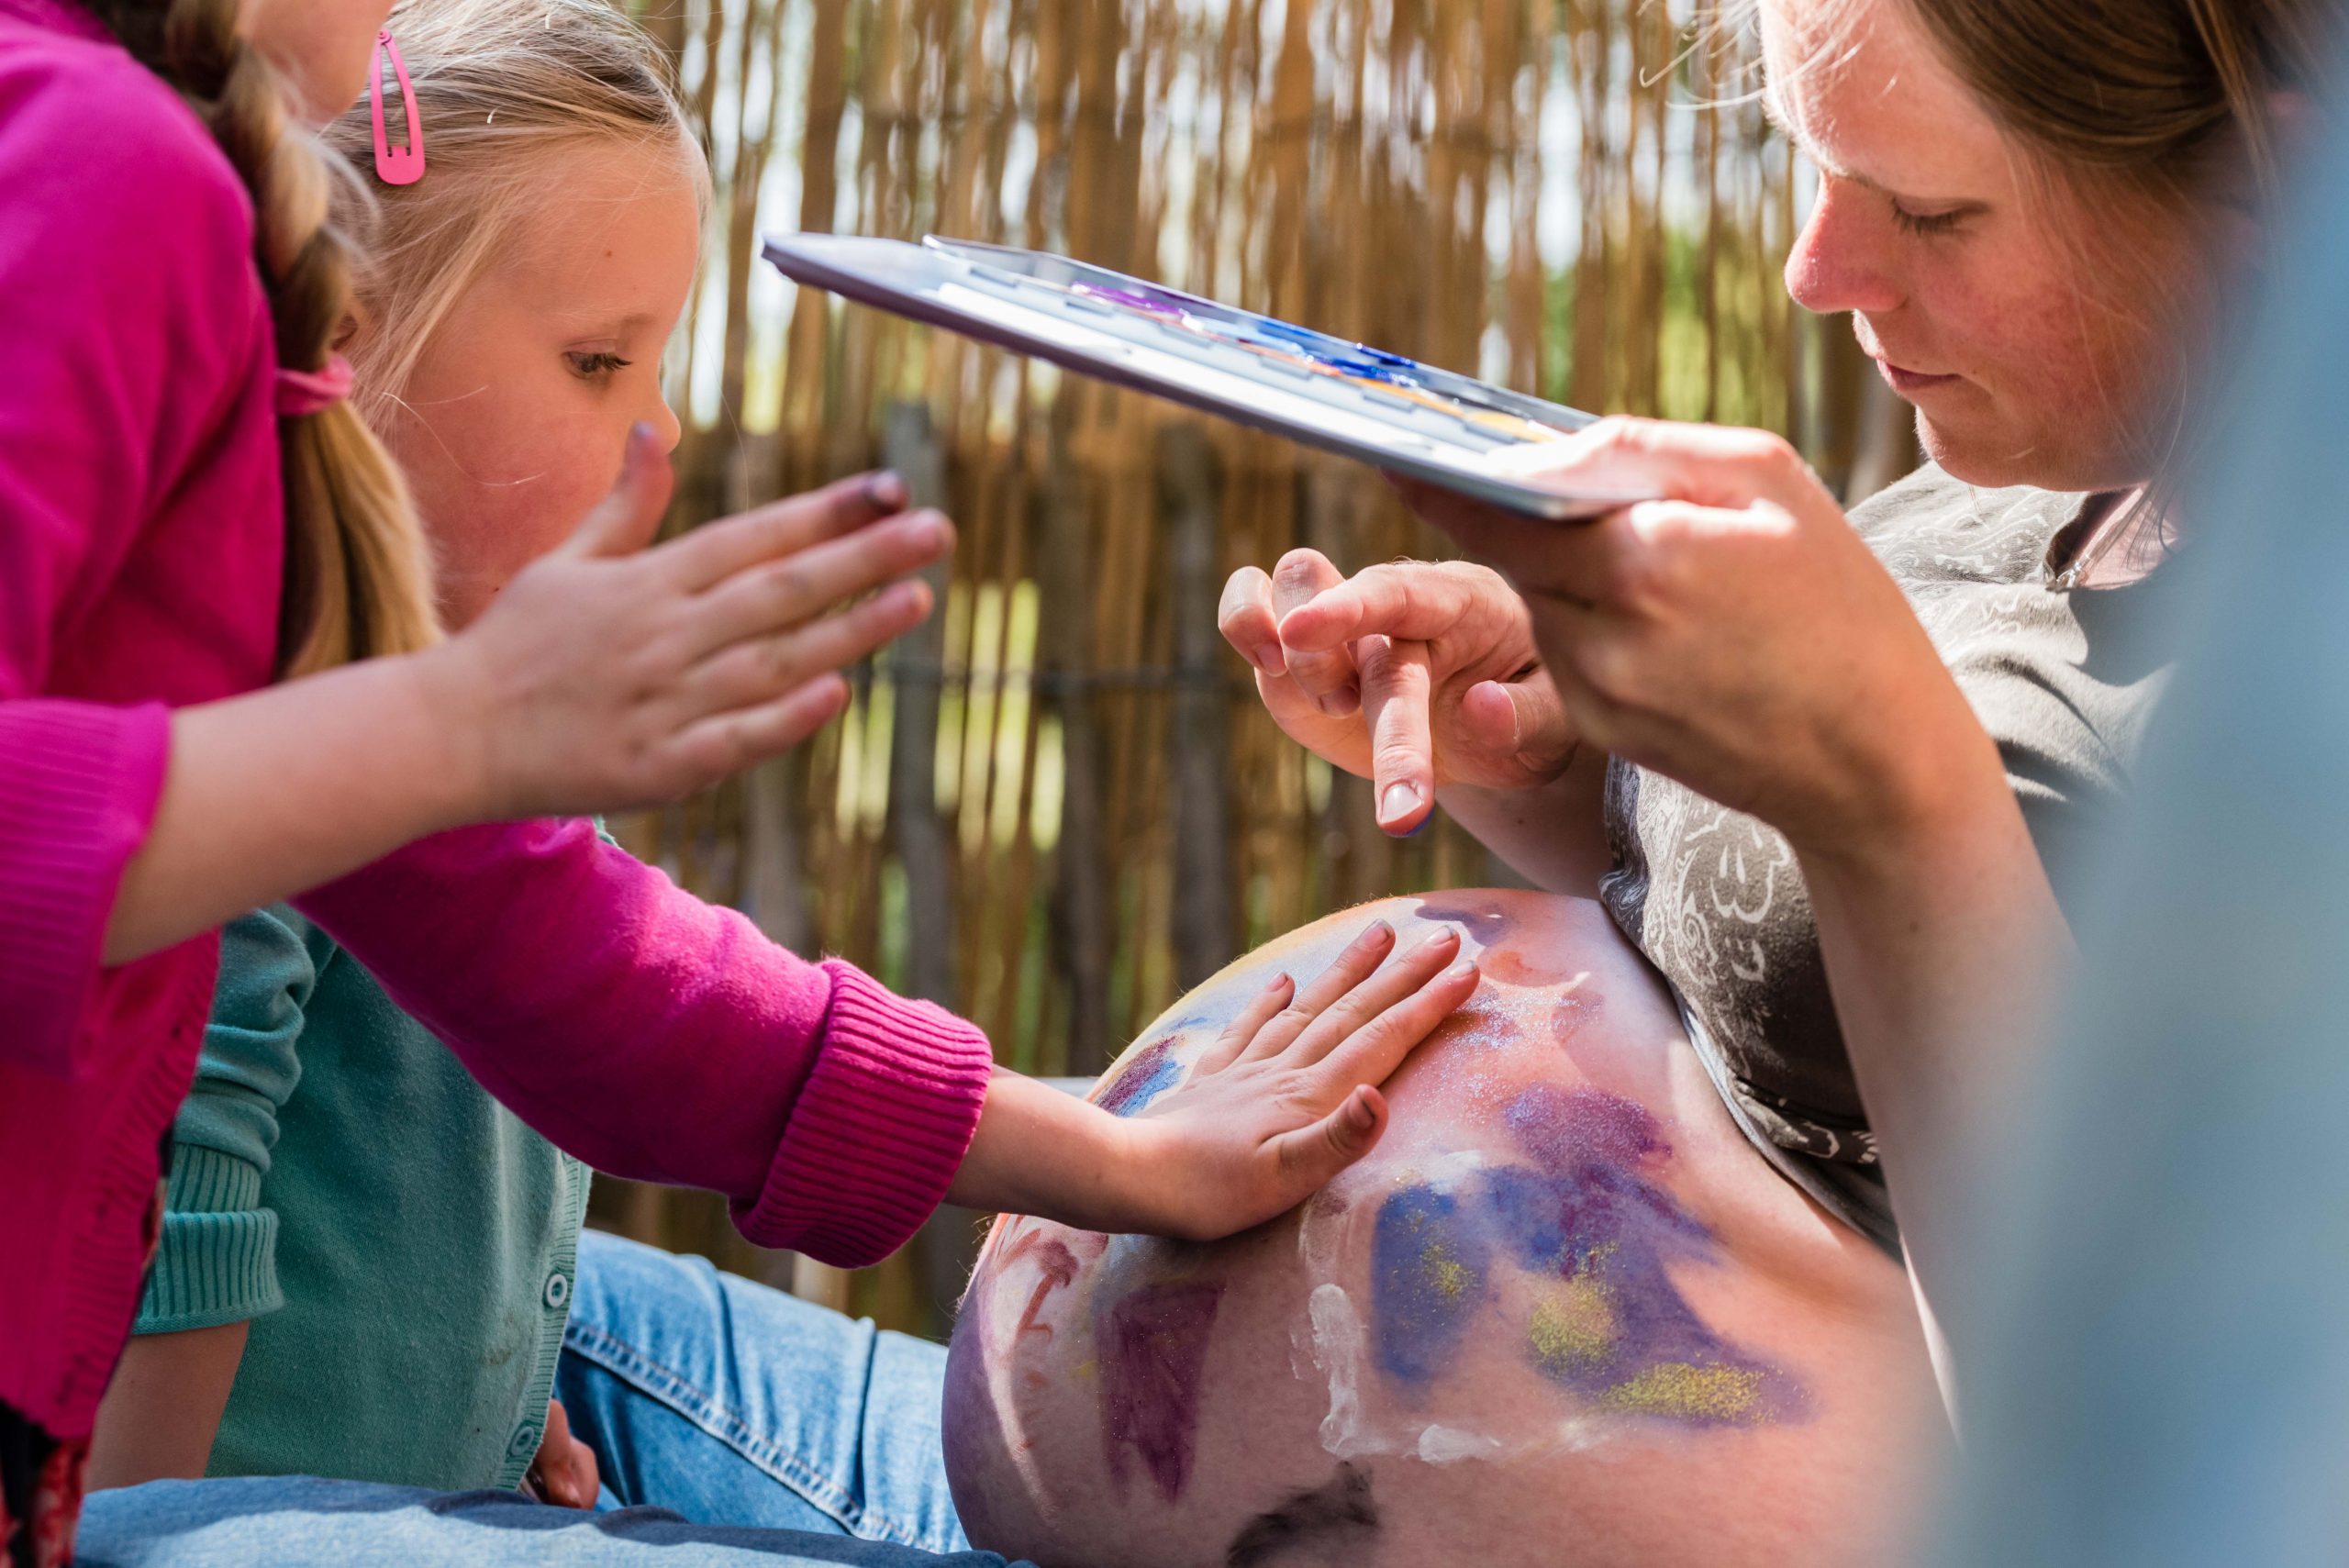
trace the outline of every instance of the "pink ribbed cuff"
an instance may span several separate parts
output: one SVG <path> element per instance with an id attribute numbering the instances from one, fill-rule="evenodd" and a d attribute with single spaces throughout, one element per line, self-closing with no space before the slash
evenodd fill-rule
<path id="1" fill-rule="evenodd" d="M 735 1205 L 736 1224 L 755 1243 L 796 1251 L 835 1266 L 856 1267 L 877 1262 L 903 1245 L 941 1203 L 976 1129 L 993 1065 L 991 1047 L 982 1031 L 930 1004 L 897 997 L 848 963 L 833 960 L 821 965 L 833 987 L 814 1066 L 797 1098 L 764 1186 L 754 1206 Z"/>
<path id="2" fill-rule="evenodd" d="M 10 1021 L 0 1036 L 0 1052 L 24 1065 L 61 1076 L 72 1073 L 80 1019 L 100 969 L 104 938 L 125 866 L 147 836 L 161 791 L 170 744 L 170 711 L 159 704 L 123 707 L 59 700 L 28 699 L 0 703 L 0 1015 Z"/>

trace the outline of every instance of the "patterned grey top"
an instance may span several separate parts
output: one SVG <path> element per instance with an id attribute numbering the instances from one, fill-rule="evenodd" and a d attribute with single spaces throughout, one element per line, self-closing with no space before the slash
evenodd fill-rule
<path id="1" fill-rule="evenodd" d="M 1697 1048 L 1735 1118 L 1767 1158 L 1808 1194 L 1892 1251 L 1898 1240 L 1828 986 L 1810 906 L 1791 848 L 1776 831 L 1620 759 L 1609 767 L 1604 810 L 1616 866 L 1601 882 L 1600 897 L 1619 925 L 1671 983 Z M 1851 520 L 1898 580 L 1980 719 L 2000 746 L 2010 779 L 2059 897 L 2068 904 L 2077 842 L 2121 798 L 2165 667 L 2136 651 L 2158 639 L 2130 635 L 2177 573 L 2165 569 L 2127 588 L 2056 592 L 2047 585 L 2051 545 L 2073 548 L 2087 498 L 2031 489 L 1976 490 L 1930 464 L 1854 510 Z"/>

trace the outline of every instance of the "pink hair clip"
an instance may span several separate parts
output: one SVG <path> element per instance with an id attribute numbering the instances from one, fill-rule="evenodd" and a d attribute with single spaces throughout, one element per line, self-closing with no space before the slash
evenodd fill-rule
<path id="1" fill-rule="evenodd" d="M 371 96 L 375 167 L 379 177 L 389 185 L 408 185 L 421 179 L 425 172 L 425 157 L 419 114 L 402 56 L 389 30 L 379 31 L 372 81 Z M 405 111 L 406 135 L 405 147 L 394 147 L 388 139 L 384 104 L 384 57 L 387 53 L 396 77 Z"/>

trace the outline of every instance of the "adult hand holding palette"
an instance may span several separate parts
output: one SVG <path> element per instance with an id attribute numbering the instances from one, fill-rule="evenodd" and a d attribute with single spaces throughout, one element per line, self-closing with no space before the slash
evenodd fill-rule
<path id="1" fill-rule="evenodd" d="M 767 236 L 766 259 L 796 282 L 1142 391 L 1534 516 L 1561 519 L 1594 517 L 1645 495 L 1566 489 L 1519 477 L 1538 468 L 1541 449 L 1595 421 L 1593 416 L 1287 323 L 1048 253 L 930 238 L 921 243 L 816 234 Z"/>

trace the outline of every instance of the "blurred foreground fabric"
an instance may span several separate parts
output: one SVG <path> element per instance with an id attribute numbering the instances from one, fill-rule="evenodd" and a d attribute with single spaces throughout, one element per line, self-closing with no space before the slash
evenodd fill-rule
<path id="1" fill-rule="evenodd" d="M 2177 628 L 2188 655 L 2150 747 L 2136 817 L 2110 846 L 2101 917 L 2083 929 L 2088 975 L 2065 1017 L 2035 1111 L 1984 1159 L 1977 1287 L 1945 1323 L 1962 1368 L 1965 1463 L 1930 1561 L 1943 1568 L 2187 1568 L 2349 1564 L 2349 499 L 2340 460 L 2349 350 L 2349 133 L 2307 171 L 2284 263 L 2259 289 L 2259 307 L 2190 500 L 2191 539 L 2178 565 L 2199 575 L 2198 614 Z"/>

